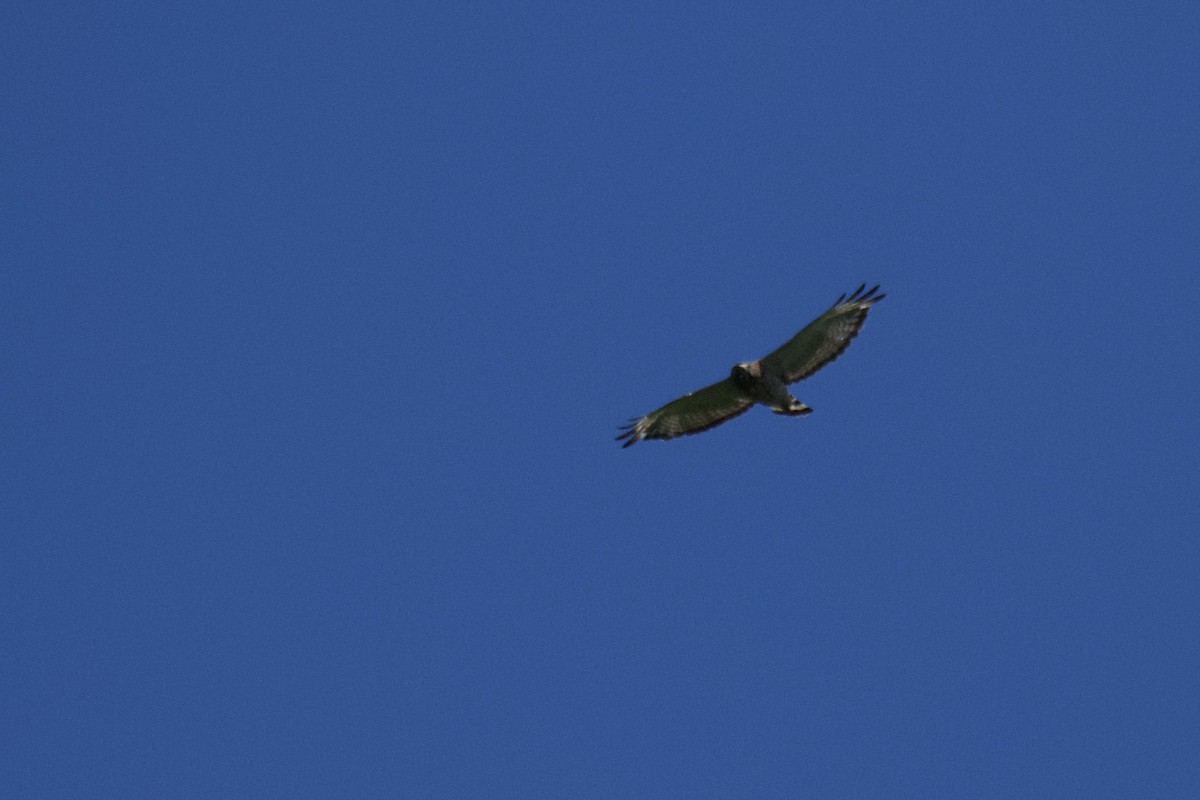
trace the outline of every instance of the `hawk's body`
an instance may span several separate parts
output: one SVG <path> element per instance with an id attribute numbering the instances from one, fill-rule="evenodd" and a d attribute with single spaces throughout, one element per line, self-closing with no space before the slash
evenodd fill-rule
<path id="1" fill-rule="evenodd" d="M 617 439 L 626 439 L 623 446 L 627 447 L 645 438 L 668 439 L 709 429 L 742 413 L 757 402 L 780 414 L 797 415 L 809 413 L 813 410 L 791 395 L 786 386 L 808 376 L 839 356 L 861 328 L 872 304 L 884 298 L 876 286 L 864 292 L 865 284 L 848 297 L 843 294 L 833 306 L 780 347 L 760 360 L 736 364 L 726 379 L 681 397 L 625 426 Z"/>

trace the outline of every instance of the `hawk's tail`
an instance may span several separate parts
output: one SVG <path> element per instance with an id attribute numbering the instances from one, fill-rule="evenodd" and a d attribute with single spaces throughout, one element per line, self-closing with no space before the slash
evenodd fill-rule
<path id="1" fill-rule="evenodd" d="M 771 408 L 772 412 L 780 415 L 793 416 L 804 415 L 812 412 L 814 409 L 799 401 L 793 400 L 792 404 L 785 408 Z"/>

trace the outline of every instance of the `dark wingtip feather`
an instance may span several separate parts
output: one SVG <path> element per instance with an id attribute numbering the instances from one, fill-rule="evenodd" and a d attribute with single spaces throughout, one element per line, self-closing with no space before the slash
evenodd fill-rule
<path id="1" fill-rule="evenodd" d="M 621 447 L 627 447 L 639 441 L 642 437 L 638 436 L 636 420 L 627 425 L 618 428 L 623 431 L 613 439 L 616 441 L 627 440 Z"/>
<path id="2" fill-rule="evenodd" d="M 842 294 L 833 305 L 835 307 L 843 304 L 844 303 L 852 303 L 864 299 L 863 291 L 866 287 L 865 283 L 859 286 L 859 287 L 849 294 Z"/>
<path id="3" fill-rule="evenodd" d="M 865 282 L 847 297 L 844 296 L 847 303 L 861 303 L 872 304 L 883 299 L 886 295 L 878 292 L 881 284 L 876 284 L 867 290 Z M 840 299 L 835 305 L 841 304 L 842 300 Z"/>
<path id="4" fill-rule="evenodd" d="M 616 441 L 626 440 L 622 445 L 623 448 L 628 447 L 640 440 L 642 437 L 638 436 L 636 429 L 631 429 L 624 432 L 615 438 Z"/>

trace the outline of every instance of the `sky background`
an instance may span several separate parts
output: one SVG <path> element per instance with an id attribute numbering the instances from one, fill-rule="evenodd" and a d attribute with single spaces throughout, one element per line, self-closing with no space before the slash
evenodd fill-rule
<path id="1" fill-rule="evenodd" d="M 728 3 L 6 3 L 0 10 L 0 683 L 0 785 L 6 798 L 854 798 L 1200 797 L 1200 346 L 1195 335 L 1200 284 L 1200 12 L 1194 3 Z M 787 419 L 758 409 L 700 436 L 619 448 L 615 427 L 766 353 L 864 280 L 888 292 L 845 356 L 793 389 L 816 413 Z"/>

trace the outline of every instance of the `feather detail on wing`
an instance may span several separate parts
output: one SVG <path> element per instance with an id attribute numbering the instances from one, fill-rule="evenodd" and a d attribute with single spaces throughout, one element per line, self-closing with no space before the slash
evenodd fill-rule
<path id="1" fill-rule="evenodd" d="M 786 343 L 762 359 L 761 363 L 789 384 L 805 378 L 836 358 L 845 350 L 861 328 L 872 304 L 884 298 L 884 294 L 878 293 L 879 285 L 865 291 L 865 283 L 849 296 L 843 295 L 824 313 L 800 331 Z"/>
<path id="2" fill-rule="evenodd" d="M 754 402 L 729 378 L 685 395 L 642 417 L 622 426 L 623 433 L 617 436 L 616 440 L 627 439 L 622 446 L 627 447 L 645 438 L 671 439 L 677 436 L 697 433 L 713 427 L 746 411 Z"/>

